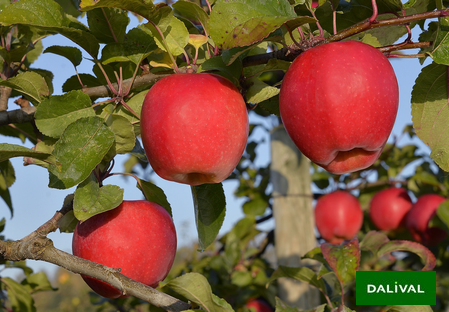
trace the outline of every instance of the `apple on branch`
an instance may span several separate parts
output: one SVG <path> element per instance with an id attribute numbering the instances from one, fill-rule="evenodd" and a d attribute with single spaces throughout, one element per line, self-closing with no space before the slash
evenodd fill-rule
<path id="1" fill-rule="evenodd" d="M 380 155 L 393 127 L 397 113 L 399 97 L 397 80 L 391 64 L 385 56 L 375 48 L 367 44 L 356 41 L 345 41 L 322 44 L 305 51 L 293 61 L 282 82 L 279 101 L 280 114 L 287 132 L 302 153 L 312 161 L 333 174 L 342 174 L 367 168 L 375 162 Z"/>
<path id="2" fill-rule="evenodd" d="M 363 222 L 363 212 L 359 202 L 356 197 L 345 191 L 339 190 L 323 196 L 318 199 L 315 208 L 314 213 L 316 226 L 323 239 L 332 244 L 339 244 L 345 240 L 350 240 L 357 234 L 361 227 Z"/>
<path id="3" fill-rule="evenodd" d="M 167 180 L 192 185 L 221 182 L 229 176 L 235 168 L 240 160 L 245 148 L 248 136 L 249 127 L 248 116 L 245 102 L 239 91 L 230 81 L 223 77 L 215 74 L 201 73 L 172 74 L 157 82 L 149 91 L 144 100 L 141 115 L 141 132 L 142 142 L 148 159 L 155 172 L 161 177 Z"/>
<path id="4" fill-rule="evenodd" d="M 433 246 L 438 244 L 444 240 L 447 236 L 446 230 L 436 227 L 429 227 L 430 220 L 434 217 L 439 206 L 443 202 L 447 199 L 437 194 L 426 194 L 419 197 L 408 213 L 406 219 L 406 226 L 416 241 L 428 246 Z"/>
<path id="5" fill-rule="evenodd" d="M 406 190 L 403 188 L 390 187 L 375 194 L 371 199 L 369 213 L 370 219 L 377 228 L 384 231 L 391 231 L 404 229 L 406 217 L 413 204 L 411 199 Z"/>
<path id="6" fill-rule="evenodd" d="M 142 200 L 138 201 L 124 201 L 116 208 L 99 214 L 77 224 L 73 236 L 72 249 L 75 256 L 105 265 L 112 268 L 119 269 L 121 273 L 128 277 L 151 287 L 157 287 L 159 282 L 166 277 L 173 263 L 176 252 L 177 240 L 175 228 L 171 217 L 165 209 L 156 203 Z M 106 283 L 91 277 L 82 275 L 85 282 L 98 294 L 107 298 L 122 298 L 127 297 L 121 291 Z"/>

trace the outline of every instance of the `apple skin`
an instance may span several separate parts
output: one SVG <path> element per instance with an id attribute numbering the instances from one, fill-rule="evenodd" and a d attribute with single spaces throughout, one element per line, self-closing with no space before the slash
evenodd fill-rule
<path id="1" fill-rule="evenodd" d="M 371 200 L 370 205 L 369 215 L 372 222 L 379 230 L 386 231 L 400 230 L 405 228 L 405 222 L 408 211 L 410 210 L 413 204 L 411 199 L 406 190 L 403 188 L 390 187 L 379 192 L 374 195 Z"/>
<path id="2" fill-rule="evenodd" d="M 229 176 L 235 168 L 240 160 L 245 148 L 248 136 L 249 126 L 248 115 L 244 99 L 236 87 L 226 78 L 213 74 L 201 73 L 172 74 L 155 83 L 146 96 L 143 105 L 141 115 L 141 132 L 142 142 L 148 159 L 155 172 L 161 177 L 167 180 L 192 185 L 221 182 Z"/>
<path id="3" fill-rule="evenodd" d="M 435 194 L 426 194 L 419 197 L 408 213 L 406 219 L 406 226 L 411 233 L 413 238 L 418 242 L 428 246 L 435 246 L 446 238 L 447 234 L 444 230 L 436 227 L 429 228 L 428 224 L 435 214 L 438 207 L 442 202 L 446 201 L 446 198 Z"/>
<path id="4" fill-rule="evenodd" d="M 259 299 L 252 299 L 247 302 L 245 306 L 246 307 L 249 309 L 253 307 L 256 312 L 274 312 L 274 309 L 267 303 L 263 300 Z"/>
<path id="5" fill-rule="evenodd" d="M 292 63 L 285 76 L 281 86 L 279 102 L 280 114 L 287 132 L 300 151 L 313 162 L 334 174 L 343 174 L 367 168 L 378 159 L 393 127 L 398 109 L 399 93 L 397 80 L 391 64 L 385 56 L 372 46 L 356 41 L 344 41 L 319 45 L 300 54 Z"/>
<path id="6" fill-rule="evenodd" d="M 317 228 L 323 239 L 332 244 L 339 244 L 345 240 L 350 240 L 357 234 L 361 227 L 363 222 L 363 212 L 359 202 L 355 196 L 347 192 L 339 190 L 320 197 L 317 201 L 314 211 L 315 221 Z"/>
<path id="7" fill-rule="evenodd" d="M 72 252 L 76 256 L 114 268 L 120 268 L 122 274 L 137 281 L 152 287 L 157 287 L 159 282 L 166 277 L 173 263 L 176 252 L 177 242 L 176 232 L 172 219 L 167 211 L 159 205 L 152 202 L 142 200 L 140 201 L 124 201 L 116 208 L 94 216 L 83 222 L 79 222 L 75 229 L 72 242 Z M 120 290 L 106 283 L 94 278 L 82 275 L 85 282 L 98 294 L 107 298 L 123 298 L 128 296 L 122 294 Z"/>

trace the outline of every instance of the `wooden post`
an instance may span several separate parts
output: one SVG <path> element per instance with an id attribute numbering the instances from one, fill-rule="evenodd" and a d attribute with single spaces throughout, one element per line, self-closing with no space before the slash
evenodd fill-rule
<path id="1" fill-rule="evenodd" d="M 317 246 L 314 230 L 314 222 L 312 202 L 313 198 L 311 189 L 310 160 L 301 154 L 286 132 L 282 125 L 272 130 L 271 136 L 271 153 L 272 161 L 270 170 L 273 187 L 273 210 L 275 221 L 275 248 L 279 266 L 299 267 L 311 263 L 300 260 L 303 255 Z M 291 279 L 279 279 L 279 298 L 288 304 L 303 309 L 310 309 L 320 304 L 320 295 L 318 290 L 306 283 L 295 281 Z"/>

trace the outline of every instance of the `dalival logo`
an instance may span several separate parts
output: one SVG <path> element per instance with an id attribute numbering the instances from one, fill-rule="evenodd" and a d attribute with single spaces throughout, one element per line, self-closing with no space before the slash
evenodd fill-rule
<path id="1" fill-rule="evenodd" d="M 411 285 L 404 284 L 406 285 L 399 284 L 395 281 L 395 285 L 391 285 L 387 284 L 386 286 L 382 285 L 367 284 L 367 293 L 380 293 L 389 294 L 387 293 L 396 294 L 402 293 L 405 294 L 412 293 L 419 294 L 423 294 L 426 292 L 425 291 L 421 289 L 421 285 L 420 284 L 416 285 L 410 284 Z"/>

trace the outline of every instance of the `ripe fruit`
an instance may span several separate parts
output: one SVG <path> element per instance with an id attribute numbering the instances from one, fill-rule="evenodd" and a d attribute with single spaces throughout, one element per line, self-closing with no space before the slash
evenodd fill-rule
<path id="1" fill-rule="evenodd" d="M 413 204 L 410 197 L 405 189 L 401 188 L 391 187 L 392 188 L 385 189 L 375 194 L 371 200 L 369 214 L 374 225 L 380 230 L 387 231 L 396 230 L 405 227 L 405 220 L 407 213 L 411 208 Z"/>
<path id="2" fill-rule="evenodd" d="M 435 227 L 428 228 L 429 221 L 433 218 L 439 205 L 447 199 L 437 194 L 425 194 L 418 198 L 417 202 L 413 205 L 406 218 L 406 225 L 415 240 L 426 245 L 436 245 L 442 241 L 448 234 L 442 229 Z"/>
<path id="3" fill-rule="evenodd" d="M 319 45 L 304 52 L 293 61 L 282 82 L 279 103 L 281 117 L 287 132 L 302 153 L 316 163 L 331 173 L 340 174 L 357 171 L 368 167 L 374 163 L 381 153 L 394 124 L 398 108 L 398 84 L 392 66 L 384 55 L 372 46 L 356 41 L 344 41 Z"/>
<path id="4" fill-rule="evenodd" d="M 221 182 L 229 176 L 235 168 L 240 160 L 246 145 L 249 126 L 246 105 L 237 88 L 229 80 L 214 74 L 199 73 L 201 74 L 173 74 L 162 79 L 153 86 L 145 97 L 141 114 L 141 135 L 144 148 L 149 161 L 155 172 L 161 177 L 167 180 L 193 185 Z"/>
<path id="5" fill-rule="evenodd" d="M 124 201 L 118 207 L 94 216 L 83 222 L 78 222 L 73 236 L 72 247 L 74 255 L 92 261 L 114 268 L 120 268 L 122 273 L 128 277 L 152 287 L 157 287 L 158 283 L 166 277 L 173 263 L 176 251 L 177 240 L 174 224 L 168 212 L 158 204 L 147 201 Z M 127 297 L 122 295 L 121 291 L 97 279 L 82 275 L 85 282 L 99 295 L 109 298 Z"/>
<path id="6" fill-rule="evenodd" d="M 339 244 L 345 240 L 350 240 L 357 234 L 361 227 L 363 222 L 363 213 L 360 205 L 356 197 L 349 193 L 344 191 L 336 191 L 323 196 L 318 199 L 314 211 L 316 226 L 323 239 L 332 244 Z"/>
<path id="7" fill-rule="evenodd" d="M 248 309 L 253 308 L 255 312 L 273 312 L 274 310 L 270 305 L 263 300 L 259 299 L 252 299 L 245 305 Z"/>

